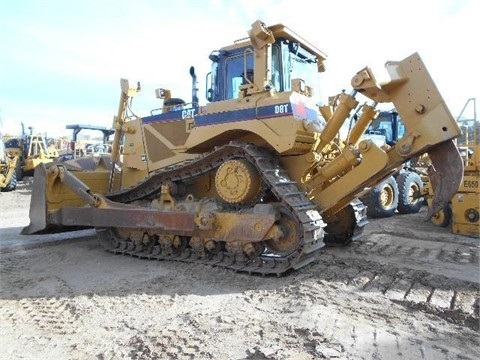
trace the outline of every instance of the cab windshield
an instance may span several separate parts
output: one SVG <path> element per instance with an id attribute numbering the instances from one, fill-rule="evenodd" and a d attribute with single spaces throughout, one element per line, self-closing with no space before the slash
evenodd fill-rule
<path id="1" fill-rule="evenodd" d="M 271 63 L 269 64 L 270 74 L 270 85 L 278 92 L 287 92 L 292 90 L 292 79 L 302 79 L 309 86 L 313 89 L 314 94 L 317 98 L 321 95 L 320 90 L 319 78 L 317 60 L 316 56 L 302 47 L 299 43 L 284 39 L 279 39 L 271 46 Z M 251 46 L 230 51 L 220 51 L 210 56 L 213 62 L 212 64 L 212 70 L 207 79 L 207 101 L 220 101 L 238 98 L 239 94 L 239 87 L 249 82 L 253 82 L 254 60 L 254 52 Z"/>
<path id="2" fill-rule="evenodd" d="M 312 54 L 303 48 L 298 43 L 285 40 L 278 40 L 272 47 L 272 74 L 271 81 L 273 86 L 280 92 L 291 91 L 291 80 L 297 78 L 302 79 L 310 86 L 314 88 L 314 93 L 319 94 L 319 78 L 317 62 L 317 58 Z"/>
<path id="3" fill-rule="evenodd" d="M 249 81 L 253 81 L 253 54 L 250 52 L 246 54 L 240 54 L 236 56 L 229 57 L 226 62 L 226 75 L 225 77 L 227 81 L 226 88 L 226 98 L 229 99 L 237 98 L 239 93 L 239 87 Z"/>

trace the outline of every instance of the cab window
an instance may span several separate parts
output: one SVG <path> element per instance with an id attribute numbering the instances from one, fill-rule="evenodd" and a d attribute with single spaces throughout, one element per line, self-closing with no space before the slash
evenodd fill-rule
<path id="1" fill-rule="evenodd" d="M 225 92 L 225 99 L 233 99 L 238 97 L 239 91 L 240 86 L 245 83 L 245 76 L 248 76 L 248 74 L 253 74 L 253 56 L 251 53 L 246 55 L 246 57 L 243 53 L 235 56 L 230 57 L 226 59 L 225 64 L 225 77 L 226 81 Z M 244 66 L 244 59 L 246 59 L 246 66 Z M 244 74 L 246 68 L 247 70 L 247 74 Z M 250 81 L 254 80 L 251 77 Z"/>

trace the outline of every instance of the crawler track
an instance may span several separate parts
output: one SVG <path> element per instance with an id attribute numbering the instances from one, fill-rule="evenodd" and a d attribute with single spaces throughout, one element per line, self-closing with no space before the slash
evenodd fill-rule
<path id="1" fill-rule="evenodd" d="M 149 243 L 136 241 L 131 238 L 122 238 L 116 235 L 115 229 L 97 229 L 99 239 L 106 249 L 114 253 L 150 259 L 194 262 L 222 267 L 253 274 L 271 274 L 280 275 L 292 269 L 299 269 L 313 262 L 324 245 L 323 241 L 325 224 L 315 204 L 310 201 L 280 166 L 277 157 L 265 149 L 242 143 L 230 143 L 193 161 L 185 162 L 162 170 L 134 187 L 111 193 L 107 197 L 113 201 L 127 203 L 138 201 L 150 200 L 158 193 L 161 186 L 166 183 L 193 183 L 198 176 L 214 171 L 227 160 L 242 158 L 248 160 L 258 170 L 262 177 L 263 187 L 268 196 L 273 195 L 275 203 L 279 204 L 297 222 L 299 237 L 298 246 L 289 254 L 277 254 L 264 248 L 258 256 L 252 258 L 227 251 L 223 247 L 213 253 L 197 246 L 191 246 L 190 238 L 183 236 L 181 246 L 174 248 L 166 248 L 158 243 L 155 237 L 150 236 Z M 358 238 L 366 224 L 365 207 L 357 201 L 348 206 L 354 215 L 352 219 L 353 223 L 349 231 L 344 234 L 326 235 L 329 241 L 335 240 L 347 243 Z"/>

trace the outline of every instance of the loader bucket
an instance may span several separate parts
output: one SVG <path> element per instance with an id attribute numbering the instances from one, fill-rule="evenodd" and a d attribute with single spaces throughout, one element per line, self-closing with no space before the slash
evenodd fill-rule
<path id="1" fill-rule="evenodd" d="M 433 197 L 428 210 L 426 220 L 430 220 L 432 216 L 445 207 L 450 201 L 458 190 L 463 177 L 464 170 L 463 169 L 464 165 L 458 149 L 452 140 L 439 144 L 429 149 L 428 154 L 432 163 L 428 168 L 428 173 L 431 183 L 433 191 Z"/>

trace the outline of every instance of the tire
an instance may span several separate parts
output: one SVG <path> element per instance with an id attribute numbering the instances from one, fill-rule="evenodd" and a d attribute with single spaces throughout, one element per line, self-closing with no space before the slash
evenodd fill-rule
<path id="1" fill-rule="evenodd" d="M 432 216 L 431 221 L 434 225 L 440 226 L 443 227 L 447 227 L 450 225 L 452 218 L 452 210 L 450 206 L 451 205 L 446 205 L 445 207 Z"/>
<path id="2" fill-rule="evenodd" d="M 16 171 L 15 170 L 12 174 L 12 176 L 9 182 L 6 186 L 6 187 L 1 189 L 3 193 L 4 192 L 7 192 L 12 191 L 16 189 L 17 183 Z"/>
<path id="3" fill-rule="evenodd" d="M 367 215 L 372 218 L 381 218 L 390 217 L 394 215 L 398 205 L 399 195 L 398 185 L 394 177 L 392 176 L 373 188 L 361 198 L 362 202 L 367 206 Z"/>
<path id="4" fill-rule="evenodd" d="M 15 172 L 16 176 L 16 181 L 22 181 L 24 176 L 23 175 L 23 170 L 22 166 L 23 166 L 21 162 L 19 161 L 18 160 Z"/>
<path id="5" fill-rule="evenodd" d="M 397 183 L 399 192 L 399 197 L 397 209 L 399 213 L 404 214 L 409 214 L 418 213 L 422 207 L 424 203 L 423 197 L 417 198 L 413 197 L 419 194 L 423 186 L 423 182 L 421 178 L 417 173 L 410 171 L 404 171 L 399 174 L 396 178 Z"/>

